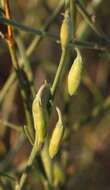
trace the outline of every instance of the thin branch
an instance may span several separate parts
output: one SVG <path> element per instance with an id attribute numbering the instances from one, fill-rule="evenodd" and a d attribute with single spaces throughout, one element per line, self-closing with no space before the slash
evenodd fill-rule
<path id="1" fill-rule="evenodd" d="M 39 29 L 32 28 L 28 26 L 20 24 L 14 20 L 13 19 L 9 19 L 1 17 L 0 18 L 0 22 L 3 24 L 9 25 L 15 27 L 13 28 L 17 28 L 24 31 L 29 32 L 34 34 L 39 35 L 43 37 L 49 37 L 55 40 L 57 40 L 57 36 L 51 33 L 46 32 L 42 30 L 37 30 Z"/>
<path id="2" fill-rule="evenodd" d="M 66 58 L 68 53 L 68 51 L 67 48 L 63 49 L 61 57 L 60 62 L 58 66 L 58 67 L 53 83 L 51 89 L 52 96 L 54 97 L 56 92 L 57 87 L 60 79 L 61 79 L 62 73 L 63 68 L 66 62 Z"/>
<path id="3" fill-rule="evenodd" d="M 12 71 L 10 75 L 4 85 L 0 91 L 0 106 L 3 101 L 5 97 L 8 93 L 8 91 L 10 88 L 11 86 L 12 88 L 13 83 L 18 82 L 15 80 L 16 76 L 16 75 L 14 71 Z"/>
<path id="4" fill-rule="evenodd" d="M 108 39 L 108 38 L 101 29 L 98 28 L 92 20 L 91 17 L 86 10 L 86 9 L 83 4 L 80 0 L 75 0 L 75 2 L 77 6 L 80 13 L 81 13 L 85 20 L 93 30 L 101 39 L 105 41 L 105 42 L 110 44 L 110 39 Z"/>
<path id="5" fill-rule="evenodd" d="M 70 0 L 70 12 L 72 21 L 73 35 L 73 40 L 75 38 L 76 28 L 76 5 L 74 1 L 76 0 Z"/>
<path id="6" fill-rule="evenodd" d="M 34 34 L 40 35 L 42 37 L 49 37 L 56 41 L 57 43 L 61 43 L 59 41 L 59 36 L 57 35 L 52 34 L 44 31 L 31 28 L 27 26 L 22 25 L 26 30 L 27 27 L 29 29 L 24 31 L 35 33 Z M 102 42 L 102 46 L 101 43 L 95 42 L 95 44 L 93 48 L 94 50 L 97 45 L 97 49 L 106 51 L 105 50 L 105 47 L 108 48 L 108 46 L 110 43 L 107 43 L 110 41 L 107 37 L 108 40 L 104 46 Z M 12 20 L 2 18 L 3 19 L 2 22 L 4 19 L 7 23 L 8 24 L 12 25 L 12 26 L 16 27 L 15 22 L 14 20 L 12 23 Z M 77 45 L 78 40 L 73 40 L 74 45 Z M 19 24 L 17 22 L 18 29 L 21 25 L 22 24 Z M 89 42 L 87 42 L 88 46 L 85 48 L 89 48 Z M 90 47 L 92 50 L 91 44 L 90 42 Z M 100 36 L 101 38 L 104 36 Z M 85 44 L 87 43 L 85 42 L 84 42 Z M 1 17 L 0 20 L 1 21 Z M 80 41 L 79 42 L 80 44 Z"/>
<path id="7" fill-rule="evenodd" d="M 37 148 L 38 147 L 37 144 L 37 138 L 35 138 L 35 142 L 32 149 L 31 153 L 27 162 L 27 164 L 25 170 L 22 175 L 20 179 L 20 182 L 15 186 L 15 190 L 21 190 L 23 187 L 26 181 L 28 173 L 28 169 L 32 166 L 34 160 L 39 151 Z"/>
<path id="8" fill-rule="evenodd" d="M 11 180 L 13 180 L 15 183 L 16 179 L 15 177 L 14 179 L 14 177 L 7 174 L 3 172 L 0 172 L 0 176 L 6 177 Z"/>
<path id="9" fill-rule="evenodd" d="M 11 123 L 7 121 L 3 120 L 0 119 L 0 124 L 2 125 L 6 125 L 4 126 L 9 127 L 19 132 L 22 132 L 22 127 L 18 125 Z"/>
<path id="10" fill-rule="evenodd" d="M 55 19 L 60 12 L 64 4 L 64 0 L 60 0 L 59 4 L 58 5 L 52 14 L 51 16 L 50 14 L 50 16 L 43 25 L 43 26 L 41 30 L 46 31 L 44 32 L 48 31 L 48 30 L 51 25 L 51 24 Z M 43 38 L 43 36 L 35 36 L 34 38 L 28 47 L 26 51 L 26 54 L 29 58 L 30 56 L 34 50 L 37 45 L 38 47 L 38 45 Z"/>
<path id="11" fill-rule="evenodd" d="M 5 39 L 7 43 L 11 58 L 13 67 L 16 73 L 16 75 L 18 79 L 20 87 L 21 94 L 23 99 L 23 102 L 25 110 L 25 114 L 28 128 L 30 136 L 30 137 L 34 139 L 34 134 L 33 123 L 31 110 L 32 96 L 28 79 L 26 74 L 23 69 L 21 69 L 19 64 L 16 52 L 15 41 L 13 33 L 13 29 L 11 25 L 9 25 L 7 29 L 7 32 L 5 36 Z M 9 19 L 11 18 L 9 5 L 9 1 L 8 0 L 4 0 L 4 9 L 6 18 Z"/>

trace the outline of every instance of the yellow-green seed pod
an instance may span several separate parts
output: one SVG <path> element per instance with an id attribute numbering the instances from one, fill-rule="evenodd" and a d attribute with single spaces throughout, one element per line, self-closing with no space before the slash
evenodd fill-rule
<path id="1" fill-rule="evenodd" d="M 68 91 L 69 95 L 70 95 L 72 96 L 77 90 L 80 84 L 82 74 L 83 64 L 82 58 L 79 50 L 77 49 L 76 48 L 77 54 L 77 55 L 70 69 L 68 76 Z"/>
<path id="2" fill-rule="evenodd" d="M 69 12 L 67 9 L 65 12 L 63 21 L 61 26 L 60 33 L 60 37 L 61 45 L 62 49 L 66 48 L 69 42 L 72 41 L 72 34 L 73 32 L 72 27 L 72 23 L 71 18 L 69 14 Z"/>
<path id="3" fill-rule="evenodd" d="M 53 184 L 56 188 L 57 187 L 60 185 L 64 184 L 65 180 L 65 173 L 62 168 L 60 164 L 58 162 L 54 162 L 53 165 L 53 173 L 54 177 Z"/>
<path id="4" fill-rule="evenodd" d="M 60 111 L 59 108 L 56 108 L 58 115 L 58 121 L 52 134 L 52 136 L 50 140 L 49 149 L 49 153 L 51 158 L 52 158 L 56 155 L 58 151 L 63 137 L 64 129 L 63 123 L 62 120 L 62 116 Z"/>
<path id="5" fill-rule="evenodd" d="M 49 155 L 49 154 L 48 150 L 49 152 L 48 148 L 49 144 L 48 142 L 48 138 L 46 138 L 46 141 L 42 149 L 41 153 L 41 157 L 45 171 L 47 177 L 50 184 L 52 184 L 53 178 L 53 169 L 52 171 L 53 164 L 51 159 Z"/>
<path id="6" fill-rule="evenodd" d="M 47 126 L 47 115 L 48 115 L 46 106 L 47 102 L 43 100 L 45 100 L 44 94 L 45 96 L 44 90 L 46 93 L 47 88 L 47 84 L 46 83 L 42 85 L 39 90 L 33 102 L 32 109 L 34 124 L 34 126 L 35 130 L 38 143 L 38 148 L 40 149 L 44 143 L 46 135 L 47 128 L 46 124 Z"/>

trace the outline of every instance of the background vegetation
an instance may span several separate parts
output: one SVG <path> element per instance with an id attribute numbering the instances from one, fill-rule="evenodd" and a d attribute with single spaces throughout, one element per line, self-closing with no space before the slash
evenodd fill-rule
<path id="1" fill-rule="evenodd" d="M 22 189 L 59 189 L 71 190 L 75 189 L 80 190 L 110 190 L 110 176 L 109 172 L 110 168 L 110 105 L 110 56 L 109 51 L 110 45 L 110 41 L 109 37 L 110 31 L 109 21 L 110 17 L 110 0 L 85 0 L 75 1 L 75 10 L 76 16 L 73 16 L 74 20 L 73 24 L 74 32 L 74 37 L 67 63 L 63 73 L 62 79 L 58 84 L 51 112 L 51 115 L 48 126 L 50 135 L 54 129 L 57 119 L 56 106 L 60 107 L 62 113 L 65 130 L 65 135 L 58 154 L 52 161 L 49 161 L 49 165 L 46 170 L 43 160 L 47 155 L 37 155 L 30 168 L 26 168 L 27 161 L 29 157 L 32 147 L 24 133 L 24 125 L 28 125 L 31 119 L 31 110 L 33 98 L 42 84 L 46 80 L 52 85 L 58 66 L 61 54 L 61 48 L 59 40 L 59 34 L 65 8 L 63 0 L 15 0 L 10 1 L 11 16 L 19 25 L 11 21 L 0 19 L 0 31 L 2 32 L 0 42 L 0 190 L 10 190 L 14 189 L 19 190 L 19 182 L 24 171 L 26 172 L 26 180 Z M 76 94 L 70 97 L 67 91 L 67 78 L 69 70 L 73 62 L 75 56 L 74 48 L 78 46 L 82 54 L 84 65 L 83 77 L 79 88 Z M 10 40 L 13 45 L 13 40 L 8 39 L 7 34 L 7 28 L 6 23 L 13 25 L 15 43 L 14 48 L 10 49 Z M 51 164 L 54 178 L 50 181 L 49 167 Z M 22 68 L 22 73 L 19 75 L 18 64 Z M 16 57 L 12 58 L 12 51 L 16 51 Z M 77 2 L 83 3 L 84 11 L 80 6 Z M 40 31 L 48 31 L 45 35 Z M 2 9 L 2 3 L 7 1 L 0 1 Z M 24 25 L 29 27 L 23 29 Z M 11 19 L 7 15 L 6 19 Z M 17 66 L 16 59 L 19 61 Z M 15 64 L 12 64 L 14 58 Z"/>

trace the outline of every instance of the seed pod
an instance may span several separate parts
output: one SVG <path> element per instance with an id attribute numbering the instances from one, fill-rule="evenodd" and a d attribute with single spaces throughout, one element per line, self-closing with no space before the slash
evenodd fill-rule
<path id="1" fill-rule="evenodd" d="M 58 121 L 54 130 L 52 134 L 52 136 L 50 140 L 49 149 L 49 153 L 51 158 L 52 158 L 56 155 L 58 151 L 63 137 L 64 129 L 64 128 L 62 120 L 62 116 L 60 111 L 59 108 L 56 108 L 58 115 Z"/>
<path id="2" fill-rule="evenodd" d="M 66 10 L 64 15 L 64 19 L 62 23 L 60 33 L 60 37 L 61 45 L 62 49 L 66 48 L 68 44 L 72 39 L 72 32 L 73 34 L 72 27 L 72 23 L 71 18 L 69 14 L 69 12 L 70 11 Z"/>
<path id="3" fill-rule="evenodd" d="M 54 187 L 58 187 L 59 185 L 63 185 L 65 181 L 65 173 L 62 168 L 60 164 L 58 162 L 54 162 L 53 165 L 53 170 L 54 180 L 53 181 Z"/>
<path id="4" fill-rule="evenodd" d="M 46 141 L 42 149 L 41 153 L 41 157 L 45 171 L 47 177 L 50 184 L 52 184 L 53 180 L 53 170 L 52 169 L 53 165 L 51 164 L 53 164 L 51 159 L 49 155 L 48 148 L 48 138 L 46 138 Z"/>
<path id="5" fill-rule="evenodd" d="M 77 56 L 74 61 L 70 69 L 68 76 L 68 91 L 69 95 L 70 95 L 72 96 L 77 90 L 79 86 L 81 80 L 82 72 L 83 64 L 81 55 L 79 50 L 77 49 L 76 48 L 77 54 Z"/>
<path id="6" fill-rule="evenodd" d="M 39 90 L 33 102 L 32 108 L 34 123 L 34 127 L 35 129 L 38 142 L 38 148 L 40 149 L 42 146 L 45 140 L 47 124 L 47 115 L 48 115 L 46 106 L 48 101 L 48 98 L 46 102 L 44 90 L 46 93 L 48 87 L 48 91 L 49 89 L 48 84 L 46 84 L 46 83 L 42 85 Z"/>

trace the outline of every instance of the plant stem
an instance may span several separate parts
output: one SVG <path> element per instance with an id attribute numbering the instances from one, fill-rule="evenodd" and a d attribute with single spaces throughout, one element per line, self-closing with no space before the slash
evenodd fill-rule
<path id="1" fill-rule="evenodd" d="M 2 103 L 6 95 L 7 95 L 10 88 L 11 86 L 12 88 L 13 83 L 18 82 L 15 80 L 16 76 L 16 75 L 14 71 L 12 71 L 10 75 L 4 85 L 0 91 L 0 105 Z"/>
<path id="2" fill-rule="evenodd" d="M 14 69 L 15 69 L 16 73 L 17 76 L 19 81 L 21 93 L 23 100 L 25 111 L 26 118 L 27 122 L 28 129 L 31 137 L 33 140 L 34 134 L 33 127 L 32 118 L 31 109 L 31 105 L 32 99 L 30 90 L 28 89 L 29 87 L 29 82 L 28 82 L 24 72 L 19 67 L 16 54 L 15 47 L 11 45 L 9 44 L 11 43 L 8 43 L 8 47 L 10 52 L 11 57 Z"/>
<path id="3" fill-rule="evenodd" d="M 27 77 L 26 74 L 23 69 L 20 68 L 18 61 L 16 52 L 15 41 L 13 33 L 13 29 L 12 26 L 8 25 L 7 28 L 7 34 L 5 38 L 5 39 L 7 43 L 11 58 L 13 67 L 16 73 L 16 75 L 18 79 L 20 87 L 21 93 L 23 100 L 23 102 L 25 110 L 25 114 L 27 122 L 28 130 L 31 138 L 34 139 L 34 134 L 33 123 L 31 111 L 32 98 L 32 94 L 31 94 L 29 82 Z M 5 17 L 8 19 L 12 18 L 11 17 L 10 11 L 9 2 L 8 0 L 4 0 L 4 7 Z"/>
<path id="4" fill-rule="evenodd" d="M 86 23 L 88 22 L 85 22 L 84 18 L 80 23 L 77 29 L 76 34 L 77 39 L 82 40 L 88 39 L 87 38 L 87 37 L 90 32 L 90 28 L 88 24 Z M 95 13 L 97 9 L 101 2 L 102 1 L 97 1 L 97 4 L 96 1 L 91 1 L 88 5 L 86 9 L 87 10 L 92 9 L 90 8 L 95 9 Z"/>
<path id="5" fill-rule="evenodd" d="M 28 32 L 33 33 L 37 35 L 39 35 L 43 37 L 49 37 L 56 40 L 57 38 L 57 36 L 51 33 L 46 32 L 42 30 L 37 30 L 39 29 L 32 28 L 28 26 L 20 24 L 14 20 L 13 19 L 9 19 L 1 17 L 0 16 L 0 21 L 1 23 L 9 25 L 14 27 L 15 28 L 19 28 L 21 30 Z"/>
<path id="6" fill-rule="evenodd" d="M 68 53 L 67 48 L 63 49 L 62 52 L 60 62 L 55 76 L 51 89 L 52 96 L 54 97 L 54 96 L 56 92 L 59 81 L 61 79 L 62 75 L 62 71 L 66 61 L 67 55 L 67 51 Z"/>
<path id="7" fill-rule="evenodd" d="M 60 1 L 58 5 L 54 11 L 51 15 L 46 21 L 42 28 L 42 30 L 46 32 L 49 28 L 50 27 L 52 22 L 53 22 L 61 10 L 63 6 L 64 2 L 64 0 L 60 0 Z M 37 45 L 38 45 L 41 40 L 42 40 L 43 36 L 36 36 L 32 41 L 30 45 L 28 47 L 26 51 L 26 55 L 29 57 L 32 53 Z"/>
<path id="8" fill-rule="evenodd" d="M 21 127 L 9 122 L 5 120 L 1 120 L 0 118 L 0 124 L 5 125 L 8 127 L 9 127 L 16 130 L 16 131 L 21 132 L 22 132 L 22 128 Z"/>
<path id="9" fill-rule="evenodd" d="M 2 176 L 8 178 L 9 180 L 13 180 L 15 183 L 16 179 L 12 176 L 8 175 L 7 173 L 1 172 L 0 171 L 0 176 Z"/>
<path id="10" fill-rule="evenodd" d="M 26 168 L 20 179 L 20 180 L 19 184 L 16 185 L 15 190 L 20 190 L 24 187 L 23 186 L 26 181 L 28 173 L 28 169 L 31 167 L 36 156 L 39 151 L 37 148 L 38 147 L 37 144 L 37 138 L 35 138 L 35 142 L 32 149 L 31 153 L 27 162 Z"/>
<path id="11" fill-rule="evenodd" d="M 81 13 L 84 18 L 84 19 L 89 25 L 98 36 L 107 43 L 110 43 L 110 41 L 103 32 L 104 31 L 102 31 L 98 28 L 97 27 L 93 21 L 92 21 L 91 17 L 86 10 L 86 9 L 82 3 L 81 4 L 80 0 L 75 0 L 75 2 L 77 6 L 80 13 Z"/>
<path id="12" fill-rule="evenodd" d="M 35 95 L 34 80 L 32 70 L 26 54 L 25 48 L 20 36 L 20 35 L 21 34 L 17 35 L 16 40 L 20 56 L 18 57 L 20 57 L 19 60 L 18 60 L 24 69 L 25 73 L 26 72 L 28 80 L 30 84 L 30 88 L 33 98 Z"/>
<path id="13" fill-rule="evenodd" d="M 76 7 L 75 0 L 70 0 L 70 11 L 72 22 L 73 36 L 73 40 L 75 38 L 76 28 Z"/>

